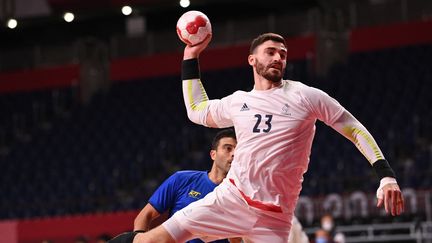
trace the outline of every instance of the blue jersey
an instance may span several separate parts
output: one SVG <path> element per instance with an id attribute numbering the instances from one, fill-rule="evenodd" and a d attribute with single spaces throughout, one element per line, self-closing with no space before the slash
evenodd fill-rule
<path id="1" fill-rule="evenodd" d="M 149 199 L 149 203 L 161 214 L 169 210 L 169 217 L 189 204 L 202 198 L 214 189 L 217 185 L 209 179 L 207 171 L 178 171 L 172 175 L 166 180 L 159 187 Z M 204 241 L 197 239 L 192 240 L 188 243 L 200 243 Z M 222 243 L 227 243 L 229 240 L 219 240 L 213 242 Z"/>

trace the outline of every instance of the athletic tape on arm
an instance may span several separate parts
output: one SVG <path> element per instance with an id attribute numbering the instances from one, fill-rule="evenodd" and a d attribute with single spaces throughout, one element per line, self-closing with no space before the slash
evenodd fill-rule
<path id="1" fill-rule="evenodd" d="M 380 185 L 378 189 L 377 188 L 376 196 L 378 199 L 382 199 L 384 198 L 384 194 L 383 187 L 389 184 L 393 184 L 391 183 L 397 184 L 397 182 L 395 178 L 389 177 L 385 177 L 380 180 Z"/>
<path id="2" fill-rule="evenodd" d="M 188 117 L 192 122 L 206 126 L 207 126 L 206 119 L 207 115 L 209 111 L 209 100 L 205 90 L 200 79 L 200 73 L 199 68 L 198 59 L 189 59 L 183 61 L 182 65 L 183 95 L 185 105 L 187 112 Z"/>

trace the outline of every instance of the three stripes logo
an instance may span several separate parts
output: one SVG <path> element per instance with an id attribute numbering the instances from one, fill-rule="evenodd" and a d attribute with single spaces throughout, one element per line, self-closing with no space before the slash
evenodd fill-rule
<path id="1" fill-rule="evenodd" d="M 246 103 L 245 102 L 240 110 L 241 111 L 246 111 L 250 110 Z"/>

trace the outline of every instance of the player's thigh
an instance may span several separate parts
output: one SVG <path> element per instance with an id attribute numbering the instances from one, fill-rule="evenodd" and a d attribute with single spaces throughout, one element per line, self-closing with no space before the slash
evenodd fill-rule
<path id="1" fill-rule="evenodd" d="M 289 231 L 283 230 L 268 229 L 264 230 L 254 229 L 250 234 L 250 235 L 243 237 L 244 242 L 247 243 L 258 243 L 262 242 L 281 243 L 287 243 L 288 241 L 289 235 Z"/>
<path id="2" fill-rule="evenodd" d="M 290 234 L 291 222 L 292 214 L 286 214 L 278 213 L 256 210 L 257 214 L 259 215 L 259 219 L 254 226 L 245 237 L 245 239 L 250 240 L 245 242 L 260 242 L 283 243 L 287 243 Z"/>

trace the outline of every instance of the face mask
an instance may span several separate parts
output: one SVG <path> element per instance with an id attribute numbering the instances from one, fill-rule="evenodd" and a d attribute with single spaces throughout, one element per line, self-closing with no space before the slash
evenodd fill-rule
<path id="1" fill-rule="evenodd" d="M 327 243 L 328 242 L 326 238 L 319 237 L 315 239 L 315 242 L 318 243 Z"/>
<path id="2" fill-rule="evenodd" d="M 322 224 L 322 228 L 327 231 L 331 231 L 333 227 L 333 223 L 330 221 L 324 221 Z"/>

